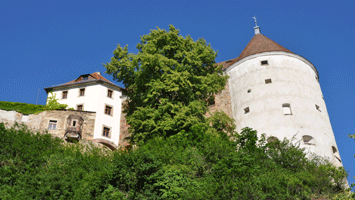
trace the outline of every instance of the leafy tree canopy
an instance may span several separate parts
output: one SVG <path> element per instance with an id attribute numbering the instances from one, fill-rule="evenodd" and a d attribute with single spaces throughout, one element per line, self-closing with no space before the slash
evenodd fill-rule
<path id="1" fill-rule="evenodd" d="M 128 98 L 128 102 L 125 110 L 127 113 L 127 121 L 130 126 L 131 137 L 131 141 L 140 144 L 144 143 L 150 139 L 156 137 L 166 137 L 177 134 L 183 130 L 187 133 L 192 126 L 197 124 L 206 123 L 204 116 L 207 110 L 207 102 L 212 98 L 214 94 L 223 89 L 227 79 L 223 74 L 220 67 L 215 66 L 215 59 L 217 54 L 204 39 L 199 39 L 195 41 L 189 36 L 184 37 L 179 34 L 179 30 L 170 24 L 169 31 L 159 29 L 153 30 L 147 35 L 141 36 L 141 42 L 137 44 L 138 54 L 128 53 L 128 49 L 127 45 L 123 48 L 118 45 L 110 62 L 104 65 L 107 69 L 106 73 L 113 75 L 114 79 L 122 82 L 126 88 L 124 93 Z"/>

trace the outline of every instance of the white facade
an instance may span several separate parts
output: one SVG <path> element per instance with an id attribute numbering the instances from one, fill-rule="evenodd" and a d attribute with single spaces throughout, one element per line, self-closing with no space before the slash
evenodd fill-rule
<path id="1" fill-rule="evenodd" d="M 308 61 L 302 57 L 292 53 L 278 51 L 280 52 L 264 52 L 248 56 L 235 63 L 226 69 L 226 74 L 230 75 L 229 82 L 231 99 L 232 105 L 233 117 L 236 121 L 237 131 L 245 127 L 250 127 L 258 131 L 259 136 L 264 132 L 268 137 L 273 136 L 281 140 L 286 137 L 288 139 L 295 137 L 296 141 L 300 141 L 301 147 L 306 147 L 310 151 L 329 159 L 338 166 L 342 166 L 339 154 L 320 86 L 318 80 L 318 74 L 314 66 Z"/>
<path id="2" fill-rule="evenodd" d="M 102 139 L 107 140 L 113 143 L 118 146 L 119 141 L 120 127 L 121 107 L 121 103 L 122 92 L 119 87 L 109 83 L 102 81 L 90 80 L 92 81 L 84 81 L 73 84 L 65 84 L 51 88 L 53 93 L 48 93 L 48 97 L 54 94 L 59 103 L 68 105 L 68 108 L 78 109 L 78 105 L 82 105 L 82 111 L 91 111 L 96 112 L 95 126 L 93 139 Z M 108 137 L 103 135 L 104 127 L 109 128 L 110 130 L 110 134 Z M 105 113 L 106 106 L 111 107 L 110 115 Z M 84 95 L 80 95 L 80 90 L 85 88 Z M 108 92 L 109 90 L 112 91 L 112 97 L 109 97 Z M 66 98 L 63 92 L 67 92 Z"/>

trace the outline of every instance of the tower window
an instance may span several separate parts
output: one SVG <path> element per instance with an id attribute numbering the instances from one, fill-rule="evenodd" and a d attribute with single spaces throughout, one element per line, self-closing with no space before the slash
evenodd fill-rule
<path id="1" fill-rule="evenodd" d="M 313 137 L 308 135 L 304 135 L 303 138 L 302 136 L 304 144 L 311 145 L 315 145 L 314 138 Z"/>
<path id="2" fill-rule="evenodd" d="M 249 106 L 248 108 L 247 106 L 244 110 L 244 114 L 246 114 L 250 112 Z"/>
<path id="3" fill-rule="evenodd" d="M 321 112 L 320 108 L 316 103 L 315 105 L 316 109 Z"/>
<path id="4" fill-rule="evenodd" d="M 332 146 L 332 148 L 333 154 L 337 152 L 337 151 L 336 147 Z"/>
<path id="5" fill-rule="evenodd" d="M 265 79 L 265 84 L 268 84 L 272 83 L 271 79 Z"/>
<path id="6" fill-rule="evenodd" d="M 262 62 L 261 60 L 261 65 L 268 65 L 268 61 L 267 60 L 263 60 Z"/>
<path id="7" fill-rule="evenodd" d="M 282 104 L 282 106 L 284 115 L 292 115 L 291 108 L 289 103 L 286 103 Z"/>
<path id="8" fill-rule="evenodd" d="M 250 93 L 251 91 L 251 89 L 248 89 L 247 92 Z"/>

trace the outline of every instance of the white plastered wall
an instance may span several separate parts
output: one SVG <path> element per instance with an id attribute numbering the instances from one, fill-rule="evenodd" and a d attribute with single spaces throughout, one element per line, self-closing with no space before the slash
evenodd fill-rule
<path id="1" fill-rule="evenodd" d="M 258 131 L 259 137 L 263 132 L 268 136 L 274 136 L 281 140 L 285 137 L 289 139 L 295 136 L 296 140 L 301 142 L 302 147 L 306 147 L 310 151 L 327 158 L 339 166 L 343 165 L 334 157 L 332 150 L 332 146 L 337 147 L 324 100 L 318 80 L 318 76 L 312 64 L 304 58 L 294 54 L 282 52 L 267 52 L 250 56 L 239 61 L 227 69 L 226 73 L 230 76 L 229 80 L 230 92 L 232 100 L 232 104 L 233 116 L 236 121 L 237 131 L 241 131 L 243 127 L 250 127 Z M 302 138 L 303 135 L 309 135 L 313 137 L 315 141 L 315 145 L 308 145 L 303 143 Z M 284 115 L 282 105 L 289 102 L 291 109 L 292 115 Z M 265 79 L 271 79 L 272 83 L 265 85 Z M 269 65 L 261 65 L 262 60 L 267 60 Z M 249 107 L 249 113 L 245 113 L 244 109 Z M 315 105 L 318 105 L 321 111 L 317 110 Z M 251 92 L 247 93 L 250 88 Z"/>
<path id="2" fill-rule="evenodd" d="M 121 104 L 121 100 L 122 92 L 116 88 L 110 86 L 106 84 L 102 84 L 94 82 L 96 83 L 81 85 L 76 85 L 62 89 L 53 89 L 53 93 L 61 104 L 67 104 L 69 108 L 77 109 L 77 105 L 83 104 L 83 110 L 96 112 L 94 139 L 104 139 L 112 142 L 117 145 L 119 141 L 120 126 Z M 111 137 L 109 138 L 102 135 L 104 126 L 111 128 Z M 105 106 L 107 105 L 112 106 L 113 110 L 113 114 L 112 116 L 105 114 Z M 111 98 L 107 97 L 108 88 L 113 91 L 113 97 Z M 68 91 L 67 98 L 65 99 L 62 98 L 62 91 Z M 80 97 L 80 89 L 85 87 L 85 95 Z M 50 96 L 50 93 L 47 95 Z"/>

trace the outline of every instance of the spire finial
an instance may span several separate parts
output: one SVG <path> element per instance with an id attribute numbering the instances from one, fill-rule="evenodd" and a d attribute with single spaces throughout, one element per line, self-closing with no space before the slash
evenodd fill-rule
<path id="1" fill-rule="evenodd" d="M 254 28 L 255 32 L 255 36 L 257 34 L 260 34 L 260 28 L 257 24 L 257 20 L 255 16 L 251 18 L 253 18 L 254 19 L 255 23 L 255 27 Z"/>
<path id="2" fill-rule="evenodd" d="M 257 27 L 257 20 L 255 16 L 253 17 L 251 18 L 253 18 L 255 22 L 255 26 Z"/>

